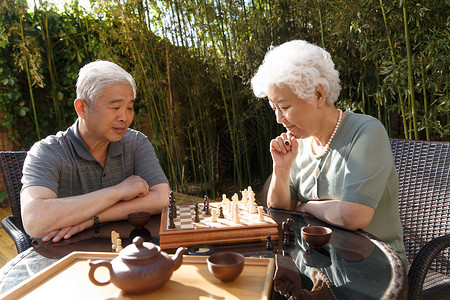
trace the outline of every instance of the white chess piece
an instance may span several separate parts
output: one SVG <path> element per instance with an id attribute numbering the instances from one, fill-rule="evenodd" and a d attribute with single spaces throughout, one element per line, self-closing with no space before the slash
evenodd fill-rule
<path id="1" fill-rule="evenodd" d="M 224 206 L 225 204 L 227 199 L 226 194 L 222 194 L 222 202 L 221 202 Z"/>
<path id="2" fill-rule="evenodd" d="M 263 222 L 265 221 L 263 213 L 264 213 L 263 206 L 258 206 L 258 220 L 259 222 Z"/>
<path id="3" fill-rule="evenodd" d="M 216 209 L 212 209 L 211 214 L 212 212 L 211 222 L 218 222 L 217 211 Z"/>
<path id="4" fill-rule="evenodd" d="M 112 250 L 115 252 L 117 248 L 117 241 L 119 237 L 119 234 L 117 232 L 113 231 L 111 231 L 111 238 L 112 246 Z"/>
<path id="5" fill-rule="evenodd" d="M 234 216 L 234 223 L 240 223 L 239 211 L 238 210 Z"/>
<path id="6" fill-rule="evenodd" d="M 238 201 L 238 195 L 236 192 L 232 197 L 232 201 L 233 203 L 237 203 Z"/>
<path id="7" fill-rule="evenodd" d="M 227 213 L 231 213 L 232 212 L 231 201 L 227 200 L 229 201 L 226 201 L 226 209 Z"/>
<path id="8" fill-rule="evenodd" d="M 249 213 L 252 213 L 253 214 L 258 212 L 257 205 L 255 202 L 251 202 L 249 209 Z"/>
<path id="9" fill-rule="evenodd" d="M 121 239 L 119 238 L 117 239 L 117 243 L 116 252 L 118 253 L 123 250 L 122 243 Z"/>
<path id="10" fill-rule="evenodd" d="M 242 203 L 244 207 L 247 205 L 248 199 L 248 194 L 247 189 L 243 189 L 245 190 L 241 191 L 242 195 Z"/>

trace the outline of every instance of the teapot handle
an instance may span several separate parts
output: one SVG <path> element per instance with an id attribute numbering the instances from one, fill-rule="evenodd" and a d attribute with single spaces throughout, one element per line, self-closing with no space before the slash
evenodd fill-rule
<path id="1" fill-rule="evenodd" d="M 101 261 L 97 261 L 93 262 L 89 261 L 90 268 L 89 273 L 89 278 L 93 284 L 100 286 L 102 286 L 106 285 L 110 283 L 110 279 L 104 282 L 100 282 L 95 278 L 94 274 L 96 269 L 101 266 L 106 267 L 110 270 L 109 271 L 111 276 L 112 267 L 111 266 L 111 262 L 103 260 Z"/>

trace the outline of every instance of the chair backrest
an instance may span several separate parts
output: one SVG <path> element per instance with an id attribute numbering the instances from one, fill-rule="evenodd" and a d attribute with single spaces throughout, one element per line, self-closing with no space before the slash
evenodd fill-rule
<path id="1" fill-rule="evenodd" d="M 435 142 L 398 139 L 391 139 L 391 146 L 399 179 L 399 209 L 404 232 L 404 243 L 408 260 L 410 264 L 422 246 L 434 238 L 450 233 L 450 187 L 449 183 L 450 163 L 450 142 Z M 431 269 L 444 274 L 448 274 L 449 270 L 450 252 L 447 248 L 433 263 Z"/>
<path id="2" fill-rule="evenodd" d="M 27 152 L 23 151 L 16 151 L 12 152 L 0 152 L 0 170 L 1 170 L 11 208 L 13 221 L 20 230 L 24 232 L 21 215 L 20 196 L 20 192 L 22 185 L 21 181 L 22 175 L 22 171 L 23 165 Z"/>

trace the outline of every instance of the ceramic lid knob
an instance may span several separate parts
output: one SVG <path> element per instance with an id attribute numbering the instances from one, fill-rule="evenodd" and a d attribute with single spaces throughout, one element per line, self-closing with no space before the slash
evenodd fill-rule
<path id="1" fill-rule="evenodd" d="M 122 259 L 129 260 L 144 260 L 152 258 L 160 253 L 159 247 L 152 243 L 148 242 L 144 242 L 144 238 L 138 236 L 133 239 L 133 243 L 124 248 L 119 254 Z"/>

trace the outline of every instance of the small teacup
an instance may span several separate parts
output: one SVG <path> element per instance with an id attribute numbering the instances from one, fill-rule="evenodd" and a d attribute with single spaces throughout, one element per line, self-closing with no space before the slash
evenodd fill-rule
<path id="1" fill-rule="evenodd" d="M 150 218 L 150 214 L 149 212 L 141 211 L 140 212 L 136 212 L 128 214 L 127 218 L 128 222 L 137 228 L 142 228 L 149 222 Z"/>
<path id="2" fill-rule="evenodd" d="M 234 252 L 223 252 L 221 253 L 217 253 L 212 255 L 207 258 L 207 263 L 209 272 L 217 278 L 223 282 L 230 282 L 236 279 L 241 273 L 244 267 L 245 258 L 242 254 Z"/>
<path id="3" fill-rule="evenodd" d="M 332 230 L 330 228 L 322 226 L 309 226 L 307 227 L 303 227 L 302 230 L 302 235 L 304 240 L 308 243 L 309 247 L 315 249 L 319 249 L 321 248 L 328 243 L 331 237 Z"/>

